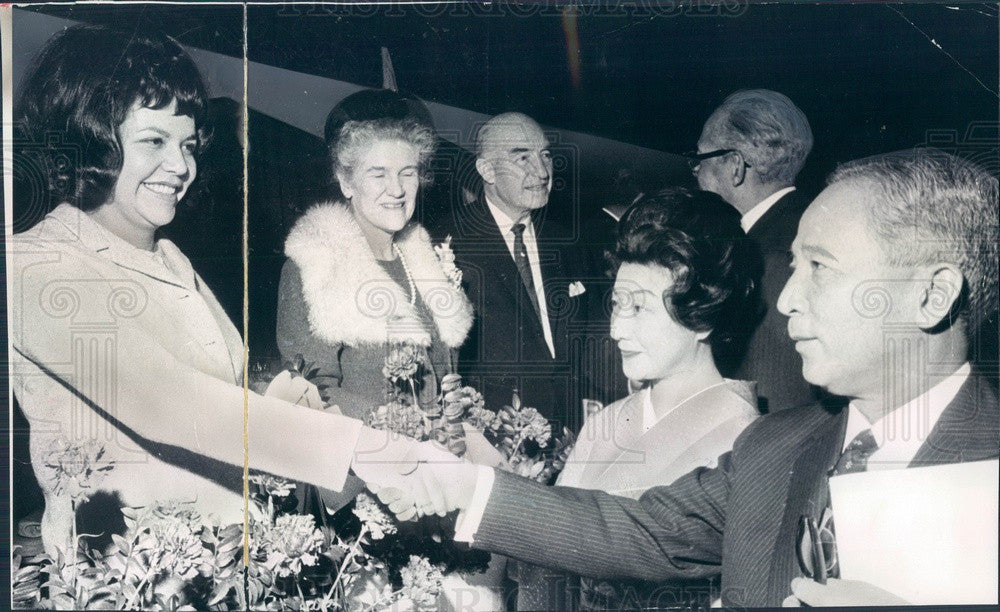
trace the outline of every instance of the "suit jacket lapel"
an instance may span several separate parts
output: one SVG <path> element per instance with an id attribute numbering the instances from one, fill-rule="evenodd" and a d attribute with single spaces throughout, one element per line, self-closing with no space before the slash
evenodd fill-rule
<path id="1" fill-rule="evenodd" d="M 795 551 L 799 517 L 809 515 L 818 519 L 829 502 L 828 476 L 840 455 L 848 413 L 846 409 L 817 426 L 813 434 L 801 444 L 791 470 L 792 476 L 788 486 L 787 503 L 776 537 L 768 582 L 769 600 L 779 601 L 787 595 L 791 579 L 799 575 Z M 970 376 L 943 414 L 909 466 L 915 466 L 981 460 L 995 458 L 1000 454 L 1000 411 L 996 395 L 988 383 L 982 377 Z"/>
<path id="2" fill-rule="evenodd" d="M 504 287 L 517 300 L 522 310 L 526 309 L 533 312 L 528 295 L 516 265 L 511 255 L 505 239 L 499 227 L 486 205 L 484 200 L 480 200 L 474 205 L 470 205 L 469 209 L 474 217 L 473 226 L 480 229 L 481 238 L 485 244 L 491 245 L 492 249 L 498 254 L 496 261 L 499 267 L 496 272 L 501 279 Z"/>
<path id="3" fill-rule="evenodd" d="M 560 311 L 565 309 L 566 303 L 569 299 L 568 292 L 568 280 L 562 264 L 560 251 L 553 246 L 546 239 L 546 234 L 542 232 L 542 223 L 537 222 L 537 215 L 533 215 L 533 220 L 538 250 L 540 269 L 544 287 L 544 295 L 546 300 L 547 314 L 557 358 L 563 356 L 567 348 L 557 340 L 565 336 L 562 330 L 566 323 L 566 318 Z"/>
<path id="4" fill-rule="evenodd" d="M 491 245 L 499 256 L 494 259 L 498 267 L 496 273 L 501 280 L 503 287 L 507 290 L 518 305 L 523 320 L 536 326 L 534 331 L 539 337 L 543 337 L 541 322 L 535 312 L 519 271 L 511 255 L 505 239 L 483 199 L 482 198 L 468 208 L 475 227 L 479 228 L 481 237 L 484 243 Z M 548 277 L 546 273 L 547 263 L 540 258 L 540 265 L 543 281 Z M 541 246 L 541 241 L 538 237 L 536 228 L 536 240 Z"/>
<path id="5" fill-rule="evenodd" d="M 787 595 L 791 579 L 800 574 L 795 553 L 800 517 L 804 515 L 812 516 L 818 519 L 827 505 L 828 493 L 828 474 L 839 458 L 847 419 L 846 409 L 820 423 L 811 435 L 799 446 L 798 455 L 792 466 L 784 513 L 777 531 L 773 550 L 768 583 L 769 600 L 779 601 Z"/>
<path id="6" fill-rule="evenodd" d="M 996 394 L 987 380 L 973 373 L 964 383 L 954 399 L 945 410 L 909 465 L 910 467 L 976 461 L 996 458 L 1000 452 L 1000 411 Z"/>

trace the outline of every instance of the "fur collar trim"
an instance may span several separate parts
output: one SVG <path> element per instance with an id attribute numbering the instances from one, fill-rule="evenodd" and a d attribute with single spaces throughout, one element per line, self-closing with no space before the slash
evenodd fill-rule
<path id="1" fill-rule="evenodd" d="M 325 341 L 353 346 L 383 344 L 387 342 L 410 342 L 423 346 L 430 346 L 431 335 L 419 321 L 414 307 L 410 305 L 407 289 L 394 282 L 375 259 L 360 228 L 347 205 L 339 202 L 328 202 L 313 206 L 294 225 L 285 244 L 285 254 L 299 266 L 311 330 Z M 412 223 L 397 234 L 395 242 L 402 252 L 419 294 L 431 313 L 439 335 L 447 347 L 456 348 L 463 343 L 472 324 L 473 309 L 463 291 L 455 289 L 447 279 L 425 229 L 417 223 Z"/>

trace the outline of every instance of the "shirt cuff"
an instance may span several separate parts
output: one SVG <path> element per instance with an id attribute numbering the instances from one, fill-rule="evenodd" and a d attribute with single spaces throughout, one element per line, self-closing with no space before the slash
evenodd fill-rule
<path id="1" fill-rule="evenodd" d="M 479 465 L 477 469 L 477 476 L 474 491 L 469 506 L 457 516 L 454 540 L 458 542 L 472 543 L 484 515 L 495 480 L 495 473 L 493 468 Z"/>

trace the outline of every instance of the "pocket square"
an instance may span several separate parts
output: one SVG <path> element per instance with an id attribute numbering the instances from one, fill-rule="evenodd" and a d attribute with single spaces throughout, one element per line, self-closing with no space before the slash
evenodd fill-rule
<path id="1" fill-rule="evenodd" d="M 582 294 L 586 292 L 586 288 L 580 281 L 576 281 L 569 284 L 568 291 L 569 297 L 575 297 Z"/>

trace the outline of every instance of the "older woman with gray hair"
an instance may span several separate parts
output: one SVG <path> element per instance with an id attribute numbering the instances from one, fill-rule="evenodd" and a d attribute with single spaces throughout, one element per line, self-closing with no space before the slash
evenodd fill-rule
<path id="1" fill-rule="evenodd" d="M 435 136 L 426 123 L 413 116 L 393 113 L 391 106 L 365 104 L 385 112 L 381 117 L 354 119 L 342 112 L 343 103 L 330 114 L 340 117 L 329 136 L 330 165 L 344 200 L 315 204 L 295 223 L 286 242 L 287 261 L 283 270 L 279 292 L 277 336 L 279 349 L 286 360 L 298 354 L 318 367 L 329 400 L 349 415 L 361 418 L 384 401 L 383 365 L 389 346 L 407 344 L 417 348 L 422 366 L 421 398 L 436 396 L 436 378 L 450 370 L 450 350 L 462 345 L 471 322 L 471 306 L 462 291 L 450 284 L 422 225 L 411 222 L 421 181 L 435 146 Z M 366 97 L 398 96 L 392 92 L 365 92 Z"/>
<path id="2" fill-rule="evenodd" d="M 472 307 L 462 290 L 450 282 L 423 227 L 412 221 L 417 195 L 435 146 L 435 134 L 425 118 L 417 116 L 399 93 L 368 89 L 348 97 L 334 108 L 326 125 L 330 168 L 344 199 L 315 204 L 295 223 L 284 246 L 288 259 L 282 271 L 277 308 L 277 343 L 283 358 L 289 361 L 299 355 L 318 369 L 318 381 L 324 390 L 324 399 L 347 415 L 364 420 L 374 408 L 386 403 L 384 366 L 388 355 L 396 348 L 414 355 L 417 362 L 415 393 L 421 403 L 435 399 L 439 377 L 452 370 L 452 351 L 462 344 L 472 323 Z M 338 495 L 323 491 L 323 501 L 328 509 L 335 509 L 350 501 L 361 489 L 360 481 Z M 304 502 L 321 515 L 315 499 Z"/>

